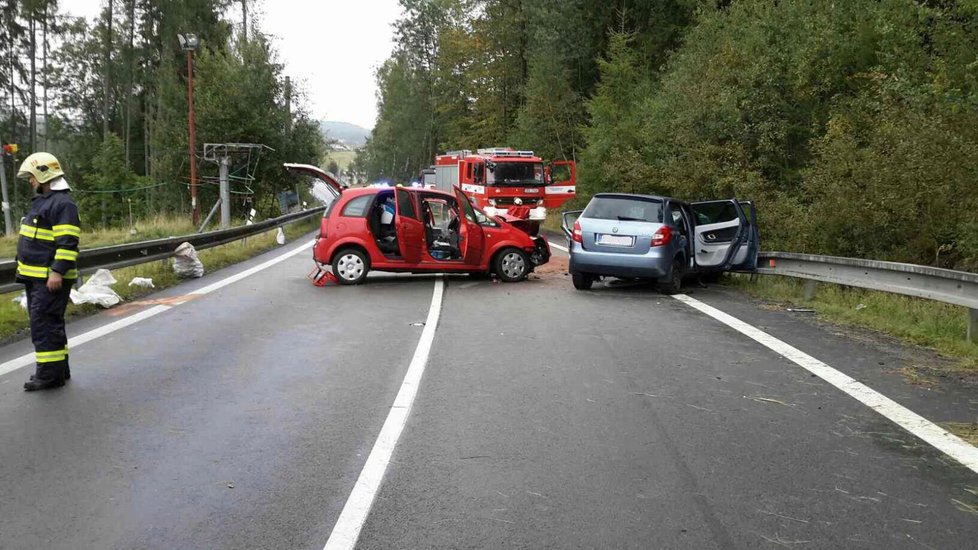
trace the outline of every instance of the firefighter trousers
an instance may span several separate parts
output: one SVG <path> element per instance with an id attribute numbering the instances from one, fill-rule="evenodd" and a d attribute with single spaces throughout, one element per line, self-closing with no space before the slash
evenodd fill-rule
<path id="1" fill-rule="evenodd" d="M 61 290 L 54 292 L 49 291 L 44 280 L 24 282 L 30 321 L 31 338 L 35 348 L 36 362 L 35 379 L 44 381 L 55 380 L 63 381 L 68 364 L 68 352 L 65 328 L 65 312 L 70 294 L 71 281 L 64 281 Z"/>

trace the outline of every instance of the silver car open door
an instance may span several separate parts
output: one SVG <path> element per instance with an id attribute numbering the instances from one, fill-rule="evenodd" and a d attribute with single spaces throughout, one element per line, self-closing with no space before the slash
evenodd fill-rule
<path id="1" fill-rule="evenodd" d="M 696 265 L 700 268 L 722 270 L 738 269 L 742 266 L 756 266 L 757 244 L 757 232 L 751 218 L 746 215 L 740 202 L 735 199 L 691 203 L 695 220 L 695 233 L 694 244 Z"/>
<path id="2" fill-rule="evenodd" d="M 747 252 L 743 257 L 743 262 L 732 264 L 731 269 L 745 271 L 755 271 L 757 268 L 757 259 L 759 251 L 759 229 L 757 223 L 757 218 L 756 207 L 753 201 L 739 201 L 739 204 L 748 221 L 750 227 L 747 235 L 748 241 L 746 245 Z"/>
<path id="3" fill-rule="evenodd" d="M 583 212 L 583 210 L 579 210 L 577 211 L 570 211 L 562 213 L 562 223 L 561 228 L 569 242 L 572 238 L 573 228 L 574 224 Z"/>

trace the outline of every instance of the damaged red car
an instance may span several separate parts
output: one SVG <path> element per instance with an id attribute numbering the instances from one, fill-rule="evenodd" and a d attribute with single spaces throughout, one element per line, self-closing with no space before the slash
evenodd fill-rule
<path id="1" fill-rule="evenodd" d="M 503 216 L 491 217 L 473 206 L 468 198 L 457 188 L 453 192 L 405 187 L 372 187 L 342 190 L 326 211 L 314 249 L 314 259 L 322 272 L 330 269 L 341 284 L 351 285 L 363 283 L 369 271 L 424 273 L 453 273 L 494 274 L 505 283 L 524 280 L 537 266 L 547 263 L 550 257 L 550 248 L 544 236 L 530 236 L 529 227 L 521 228 L 518 220 L 508 220 Z"/>

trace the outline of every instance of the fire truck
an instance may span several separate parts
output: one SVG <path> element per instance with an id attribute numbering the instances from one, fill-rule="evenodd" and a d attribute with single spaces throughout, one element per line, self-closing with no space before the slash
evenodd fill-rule
<path id="1" fill-rule="evenodd" d="M 528 220 L 538 227 L 540 222 L 545 219 L 549 208 L 557 208 L 576 196 L 576 165 L 574 161 L 557 161 L 546 163 L 532 151 L 520 151 L 505 147 L 487 149 L 451 151 L 436 157 L 434 167 L 436 188 L 448 190 L 459 186 L 488 216 L 504 215 L 513 219 Z"/>

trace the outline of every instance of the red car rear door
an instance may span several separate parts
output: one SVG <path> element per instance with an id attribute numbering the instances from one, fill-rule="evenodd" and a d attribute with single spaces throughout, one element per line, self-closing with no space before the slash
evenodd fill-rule
<path id="1" fill-rule="evenodd" d="M 417 264 L 421 262 L 424 237 L 424 230 L 423 223 L 419 220 L 418 210 L 414 202 L 413 194 L 403 188 L 396 188 L 396 217 L 395 221 L 399 246 L 402 257 L 406 263 Z"/>

